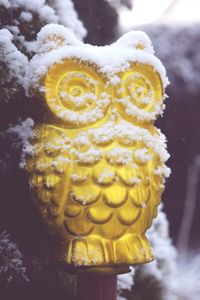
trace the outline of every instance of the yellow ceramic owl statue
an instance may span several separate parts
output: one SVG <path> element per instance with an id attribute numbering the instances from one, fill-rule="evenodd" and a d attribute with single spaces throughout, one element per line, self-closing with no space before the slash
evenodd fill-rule
<path id="1" fill-rule="evenodd" d="M 65 263 L 76 270 L 87 270 L 97 272 L 118 273 L 128 271 L 128 266 L 152 261 L 153 256 L 150 244 L 145 235 L 157 213 L 157 209 L 164 187 L 164 182 L 170 171 L 164 164 L 168 157 L 165 137 L 153 124 L 155 119 L 163 110 L 164 91 L 167 81 L 163 65 L 154 55 L 150 40 L 143 32 L 128 32 L 116 42 L 108 46 L 100 47 L 84 44 L 76 39 L 67 29 L 58 25 L 46 25 L 37 36 L 38 51 L 31 61 L 28 73 L 31 94 L 42 103 L 41 107 L 43 115 L 42 121 L 35 125 L 30 139 L 29 152 L 26 157 L 26 169 L 29 173 L 30 183 L 39 212 L 51 231 L 55 232 L 62 242 L 62 253 Z"/>

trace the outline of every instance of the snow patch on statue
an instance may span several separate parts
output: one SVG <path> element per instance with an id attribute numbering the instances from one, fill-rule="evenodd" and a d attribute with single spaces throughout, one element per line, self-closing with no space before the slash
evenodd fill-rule
<path id="1" fill-rule="evenodd" d="M 71 58 L 76 57 L 83 61 L 89 61 L 97 65 L 102 73 L 109 74 L 111 78 L 111 83 L 116 84 L 120 81 L 116 77 L 115 73 L 123 72 L 130 67 L 130 62 L 133 61 L 144 64 L 151 65 L 160 75 L 164 88 L 169 84 L 165 69 L 159 59 L 154 56 L 154 50 L 148 37 L 144 32 L 136 31 L 132 31 L 124 35 L 116 42 L 108 46 L 99 47 L 81 43 L 68 29 L 58 25 L 46 25 L 38 35 L 38 42 L 41 46 L 41 36 L 43 43 L 43 50 L 48 49 L 45 53 L 39 50 L 37 55 L 35 55 L 31 62 L 28 77 L 31 85 L 37 85 L 42 77 L 50 67 L 56 63 L 60 62 L 66 58 Z M 144 97 L 146 102 L 150 101 L 151 95 L 146 95 L 144 90 Z M 155 107 L 156 113 L 161 113 L 163 110 L 159 107 Z M 129 105 L 129 110 L 133 107 Z M 54 47 L 53 47 L 53 39 L 54 41 Z M 141 93 L 142 91 L 137 91 Z"/>

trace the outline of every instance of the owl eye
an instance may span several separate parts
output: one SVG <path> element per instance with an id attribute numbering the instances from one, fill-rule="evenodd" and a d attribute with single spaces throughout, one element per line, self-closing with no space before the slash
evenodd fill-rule
<path id="1" fill-rule="evenodd" d="M 66 108 L 72 110 L 77 111 L 86 109 L 92 105 L 97 99 L 95 85 L 99 85 L 97 81 L 91 78 L 86 74 L 82 72 L 75 72 L 71 71 L 73 72 L 68 72 L 64 78 L 62 78 L 59 84 L 58 89 L 58 96 L 60 100 Z"/>
<path id="2" fill-rule="evenodd" d="M 50 110 L 56 118 L 63 122 L 71 127 L 86 126 L 96 122 L 105 116 L 111 101 L 110 97 L 110 93 L 106 78 L 95 69 L 93 65 L 92 69 L 87 63 L 79 61 L 71 60 L 65 60 L 63 63 L 55 65 L 49 69 L 48 73 L 44 81 L 45 85 L 45 100 Z"/>
<path id="3" fill-rule="evenodd" d="M 160 76 L 150 65 L 135 64 L 127 71 L 123 73 L 119 74 L 120 79 L 120 83 L 116 86 L 115 90 L 115 94 L 119 109 L 123 116 L 131 121 L 132 120 L 147 122 L 154 120 L 159 113 L 160 113 L 163 106 L 163 89 Z"/>

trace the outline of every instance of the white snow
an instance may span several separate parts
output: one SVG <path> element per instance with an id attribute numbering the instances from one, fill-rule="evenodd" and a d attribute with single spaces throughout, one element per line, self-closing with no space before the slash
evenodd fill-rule
<path id="1" fill-rule="evenodd" d="M 145 32 L 141 31 L 130 31 L 126 33 L 120 38 L 115 43 L 116 46 L 120 46 L 128 48 L 132 50 L 134 48 L 140 47 L 146 51 L 152 54 L 154 53 L 154 50 L 151 41 Z"/>
<path id="2" fill-rule="evenodd" d="M 8 129 L 8 132 L 17 134 L 17 135 L 19 138 L 23 143 L 27 142 L 27 141 L 30 136 L 32 132 L 32 129 L 34 125 L 34 121 L 30 118 L 27 118 L 27 119 L 14 127 Z"/>
<path id="3" fill-rule="evenodd" d="M 12 42 L 12 38 L 13 38 L 12 34 L 6 29 L 1 29 L 0 32 L 0 59 L 6 63 L 9 69 L 10 75 L 17 79 L 19 83 L 23 85 L 24 81 L 24 77 L 27 64 L 28 66 L 28 61 L 25 55 L 22 54 L 16 47 Z"/>
<path id="4" fill-rule="evenodd" d="M 38 53 L 40 53 L 47 52 L 62 46 L 67 45 L 78 45 L 82 44 L 74 35 L 71 31 L 68 30 L 68 34 L 66 36 L 66 29 L 63 25 L 53 24 L 49 24 L 45 26 L 44 26 L 38 34 L 37 37 L 37 47 Z"/>
<path id="5" fill-rule="evenodd" d="M 108 161 L 112 164 L 121 164 L 125 165 L 129 164 L 132 160 L 132 154 L 131 150 L 124 148 L 116 147 L 107 152 L 106 156 Z"/>
<path id="6" fill-rule="evenodd" d="M 29 89 L 30 85 L 37 86 L 40 80 L 47 72 L 49 67 L 66 59 L 74 58 L 91 63 L 97 64 L 100 72 L 104 74 L 112 80 L 110 82 L 115 84 L 120 80 L 115 77 L 117 73 L 126 71 L 130 67 L 131 63 L 140 63 L 150 65 L 160 74 L 164 87 L 166 87 L 168 83 L 168 78 L 167 80 L 165 69 L 159 59 L 155 57 L 149 40 L 146 34 L 138 32 L 131 32 L 125 35 L 116 42 L 108 46 L 100 47 L 94 46 L 87 44 L 80 43 L 80 41 L 74 37 L 72 37 L 72 33 L 65 28 L 58 25 L 46 25 L 38 35 L 38 42 L 41 48 L 43 47 L 42 42 L 44 43 L 44 50 L 47 49 L 47 52 L 41 54 L 41 51 L 33 57 L 27 75 L 28 82 L 31 83 L 25 88 Z M 52 43 L 52 32 L 53 30 L 53 35 L 58 36 L 58 40 L 54 46 Z M 130 46 L 129 36 L 131 36 L 131 40 L 133 44 L 132 49 Z M 137 48 L 137 44 L 143 45 L 144 49 Z M 159 107 L 155 109 L 157 113 L 160 109 Z"/>
<path id="7" fill-rule="evenodd" d="M 78 149 L 83 147 L 85 146 L 89 147 L 90 145 L 90 140 L 88 134 L 85 132 L 80 132 L 80 134 L 79 132 L 73 142 L 74 146 Z"/>
<path id="8" fill-rule="evenodd" d="M 96 149 L 91 147 L 90 149 L 83 153 L 78 151 L 74 149 L 71 150 L 71 154 L 74 154 L 75 156 L 75 161 L 79 163 L 89 164 L 93 164 L 99 161 L 100 161 L 101 158 L 103 154 L 103 151 L 99 149 Z"/>
<path id="9" fill-rule="evenodd" d="M 148 154 L 148 149 L 144 148 L 143 149 L 139 149 L 134 152 L 135 157 L 139 159 L 141 162 L 145 163 L 149 161 L 152 157 L 152 155 Z"/>
<path id="10" fill-rule="evenodd" d="M 32 1 L 26 0 L 10 0 L 11 5 L 12 4 L 15 4 L 26 9 L 37 13 L 47 22 L 58 22 L 58 16 L 56 16 L 55 11 L 49 6 L 45 4 L 45 0 L 36 0 Z"/>
<path id="11" fill-rule="evenodd" d="M 126 114 L 132 117 L 137 117 L 138 120 L 146 120 L 150 121 L 151 120 L 155 120 L 157 115 L 162 113 L 162 106 L 159 104 L 154 106 L 154 110 L 152 112 L 146 111 L 143 110 L 139 108 L 130 101 L 130 97 L 125 97 L 127 98 L 118 99 L 117 102 L 123 104 L 124 108 L 125 108 Z"/>
<path id="12" fill-rule="evenodd" d="M 67 109 L 63 110 L 63 109 L 60 105 L 54 106 L 56 108 L 57 112 L 57 116 L 63 120 L 64 121 L 69 121 L 73 124 L 81 124 L 83 125 L 95 122 L 102 118 L 104 115 L 104 111 L 108 106 L 110 104 L 110 100 L 109 97 L 105 98 L 103 96 L 105 95 L 101 94 L 103 95 L 100 95 L 96 102 L 96 106 L 93 109 L 86 111 L 85 112 L 81 114 L 75 111 L 69 110 Z"/>
<path id="13" fill-rule="evenodd" d="M 110 180 L 111 177 L 113 182 L 116 178 L 117 179 L 116 175 L 115 177 L 115 171 L 112 171 L 105 169 L 104 173 L 103 173 L 97 178 L 97 182 L 100 184 L 105 183 L 106 180 Z"/>
<path id="14" fill-rule="evenodd" d="M 59 19 L 59 23 L 70 29 L 78 38 L 82 40 L 86 35 L 87 32 L 83 25 L 83 24 L 78 18 L 77 12 L 75 10 L 73 2 L 70 0 L 52 0 L 51 3 L 53 6 Z"/>
<path id="15" fill-rule="evenodd" d="M 120 295 L 122 290 L 126 290 L 131 291 L 131 289 L 134 283 L 134 276 L 135 270 L 132 266 L 131 268 L 131 272 L 126 274 L 118 275 L 117 280 L 117 285 L 118 295 L 117 300 L 125 300 L 127 299 L 121 296 Z"/>
<path id="16" fill-rule="evenodd" d="M 200 278 L 200 258 L 199 251 L 196 253 L 190 253 L 188 256 L 184 257 L 184 256 L 180 258 L 177 265 L 177 269 L 174 278 L 174 280 L 171 280 L 170 285 L 171 283 L 170 288 L 176 296 L 175 300 L 199 300 L 200 298 L 200 284 L 199 286 Z"/>
<path id="17" fill-rule="evenodd" d="M 21 158 L 19 166 L 20 168 L 24 168 L 26 163 L 26 158 L 25 160 L 26 153 L 30 153 L 33 154 L 34 152 L 33 146 L 29 143 L 28 139 L 29 139 L 32 133 L 33 125 L 34 127 L 34 122 L 31 118 L 27 118 L 27 119 L 14 127 L 9 128 L 7 131 L 8 133 L 15 134 L 19 139 L 19 143 L 22 144 L 22 151 Z"/>
<path id="18" fill-rule="evenodd" d="M 20 15 L 20 20 L 24 21 L 29 22 L 31 21 L 33 17 L 31 13 L 30 12 L 22 11 Z"/>
<path id="19" fill-rule="evenodd" d="M 165 166 L 160 167 L 162 166 L 157 167 L 157 168 L 154 173 L 156 175 L 164 175 L 166 178 L 170 176 L 171 172 L 170 168 L 168 168 L 168 167 L 164 165 Z"/>
<path id="20" fill-rule="evenodd" d="M 166 149 L 166 139 L 164 135 L 158 129 L 156 134 L 152 135 L 147 129 L 135 126 L 124 120 L 123 120 L 115 125 L 111 122 L 104 125 L 100 128 L 90 130 L 90 133 L 95 143 L 99 144 L 102 142 L 107 142 L 118 139 L 123 140 L 123 142 L 128 143 L 142 142 L 148 147 L 152 148 L 159 156 L 162 162 L 166 162 L 170 157 Z M 136 152 L 136 156 L 138 154 L 142 160 L 150 159 L 150 156 L 143 152 L 147 150 L 143 150 L 142 154 L 140 149 Z"/>
<path id="21" fill-rule="evenodd" d="M 10 6 L 10 4 L 8 0 L 0 0 L 0 5 L 2 5 L 6 7 L 7 8 L 11 7 Z"/>
<path id="22" fill-rule="evenodd" d="M 70 30 L 81 40 L 85 37 L 86 33 L 87 32 L 82 23 L 78 18 L 77 13 L 71 0 L 51 0 L 47 1 L 43 0 L 9 0 L 11 1 L 4 0 L 0 0 L 3 5 L 7 8 L 12 7 L 19 7 L 22 12 L 20 13 L 19 20 L 29 23 L 33 22 L 33 14 L 36 14 L 41 22 L 45 24 L 51 23 L 62 24 L 66 26 Z M 17 19 L 15 25 L 11 26 L 7 25 L 6 28 L 10 30 L 15 36 L 15 37 L 20 44 L 24 46 L 28 53 L 32 54 L 31 55 L 37 51 L 36 44 L 36 40 L 27 40 L 23 32 L 19 26 Z"/>
<path id="23" fill-rule="evenodd" d="M 143 163 L 147 163 L 152 157 L 152 155 L 148 153 L 148 148 L 153 149 L 160 159 L 162 163 L 155 171 L 155 175 L 163 175 L 164 177 L 168 177 L 170 173 L 170 169 L 166 166 L 164 164 L 169 157 L 169 155 L 166 149 L 166 140 L 162 134 L 159 131 L 153 135 L 146 129 L 135 126 L 125 121 L 121 121 L 115 125 L 111 122 L 99 128 L 93 129 L 89 129 L 85 132 L 81 132 L 73 139 L 61 137 L 45 144 L 44 147 L 45 151 L 58 151 L 62 154 L 69 150 L 69 154 L 73 160 L 79 163 L 93 164 L 97 162 L 101 159 L 104 152 L 100 149 L 92 146 L 92 144 L 99 145 L 106 144 L 115 140 L 123 140 L 126 144 L 126 140 L 133 145 L 137 142 L 141 142 L 144 144 L 144 148 L 135 150 L 135 151 L 118 146 L 115 146 L 107 151 L 105 158 L 112 164 L 118 164 L 127 165 L 134 161 L 133 155 Z M 32 155 L 36 155 L 40 149 L 36 146 L 32 146 L 28 143 L 26 143 L 24 152 L 28 152 Z M 14 129 L 20 131 L 23 124 Z M 131 178 L 132 181 L 138 184 L 135 178 Z M 24 131 L 25 136 L 26 138 L 26 133 Z M 26 127 L 28 128 L 26 123 Z"/>
<path id="24" fill-rule="evenodd" d="M 13 36 L 10 32 L 9 30 L 5 29 L 1 29 L 0 31 L 0 35 L 3 39 L 3 37 L 8 38 L 9 41 L 11 41 L 13 37 Z"/>

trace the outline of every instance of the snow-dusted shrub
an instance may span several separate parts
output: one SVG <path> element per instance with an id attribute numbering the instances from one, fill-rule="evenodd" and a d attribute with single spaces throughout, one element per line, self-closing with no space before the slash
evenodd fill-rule
<path id="1" fill-rule="evenodd" d="M 32 1 L 28 0 L 12 0 L 8 1 L 0 1 L 0 18 L 2 19 L 2 23 L 0 23 L 0 28 L 6 28 L 13 34 L 14 38 L 14 42 L 17 46 L 19 50 L 26 54 L 27 56 L 31 57 L 35 50 L 36 44 L 35 42 L 37 34 L 44 25 L 51 23 L 55 23 L 62 24 L 66 26 L 73 32 L 74 32 L 79 39 L 83 39 L 86 34 L 86 30 L 81 22 L 78 18 L 78 16 L 74 8 L 73 2 L 70 0 L 52 0 L 47 1 L 43 0 L 36 0 Z"/>
<path id="2" fill-rule="evenodd" d="M 200 257 L 199 253 L 192 253 L 192 252 L 186 257 L 180 257 L 180 258 L 177 265 L 177 271 L 175 276 L 173 282 L 171 282 L 171 288 L 173 292 L 176 297 L 175 299 L 178 300 L 199 300 L 200 298 L 200 284 L 199 286 L 200 278 Z"/>
<path id="3" fill-rule="evenodd" d="M 23 261 L 23 257 L 17 245 L 10 240 L 10 238 L 9 234 L 4 231 L 4 232 L 0 233 L 0 287 L 18 286 L 23 283 L 28 281 L 28 278 L 26 273 L 26 269 L 24 266 Z"/>
<path id="4" fill-rule="evenodd" d="M 158 211 L 158 215 L 156 219 L 154 219 L 151 229 L 147 233 L 148 239 L 150 240 L 153 247 L 153 251 L 155 256 L 155 260 L 151 263 L 135 267 L 133 272 L 128 274 L 122 275 L 118 282 L 119 288 L 119 295 L 124 296 L 118 300 L 128 299 L 147 300 L 174 300 L 176 299 L 172 288 L 172 284 L 176 276 L 176 251 L 169 236 L 169 223 L 167 220 L 166 215 L 162 210 L 162 204 Z M 121 283 L 125 281 L 127 285 Z"/>
<path id="5" fill-rule="evenodd" d="M 58 23 L 63 25 L 72 31 L 76 36 L 78 38 L 81 40 L 86 36 L 87 32 L 83 25 L 83 23 L 78 19 L 78 15 L 74 7 L 73 1 L 71 0 L 50 0 L 46 1 L 53 7 L 58 18 Z"/>
<path id="6" fill-rule="evenodd" d="M 24 94 L 23 88 L 22 87 L 25 70 L 28 63 L 26 56 L 20 52 L 12 42 L 13 37 L 11 33 L 6 29 L 2 29 L 0 32 L 0 75 L 1 73 L 0 88 L 1 91 L 0 96 L 0 102 L 1 104 L 15 101 L 19 97 Z"/>
<path id="7" fill-rule="evenodd" d="M 126 274 L 118 275 L 117 287 L 118 295 L 117 300 L 125 300 L 130 296 L 131 292 L 134 282 L 134 280 L 135 268 L 131 267 L 131 272 Z"/>

